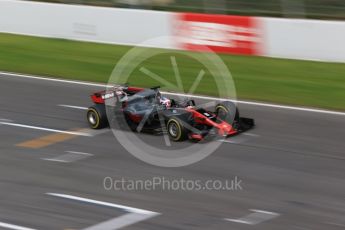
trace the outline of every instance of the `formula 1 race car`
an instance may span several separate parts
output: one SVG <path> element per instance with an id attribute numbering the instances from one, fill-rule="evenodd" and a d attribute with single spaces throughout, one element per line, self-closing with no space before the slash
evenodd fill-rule
<path id="1" fill-rule="evenodd" d="M 166 131 L 172 141 L 181 141 L 187 139 L 199 141 L 210 135 L 231 136 L 245 131 L 254 127 L 254 119 L 240 117 L 238 109 L 233 102 L 229 101 L 220 102 L 215 107 L 214 113 L 203 108 L 196 107 L 195 101 L 190 99 L 179 101 L 162 96 L 159 90 L 159 86 L 148 89 L 124 86 L 120 86 L 109 90 L 94 93 L 91 96 L 94 105 L 88 108 L 87 115 L 87 119 L 89 124 L 92 129 L 98 129 L 106 127 L 115 119 L 120 123 L 125 123 L 133 131 L 142 132 L 147 131 L 162 132 Z"/>

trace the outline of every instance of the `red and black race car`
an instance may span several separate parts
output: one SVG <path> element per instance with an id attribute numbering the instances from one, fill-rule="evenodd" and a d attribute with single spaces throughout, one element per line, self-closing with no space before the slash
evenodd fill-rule
<path id="1" fill-rule="evenodd" d="M 97 92 L 91 95 L 94 105 L 90 107 L 87 112 L 87 119 L 91 128 L 98 129 L 109 126 L 109 123 L 115 121 L 121 124 L 126 124 L 131 130 L 139 132 L 149 131 L 158 132 L 166 131 L 172 141 L 181 141 L 187 139 L 199 141 L 210 135 L 231 136 L 245 131 L 254 127 L 254 119 L 240 117 L 238 109 L 233 102 L 229 101 L 220 102 L 215 106 L 215 110 L 212 112 L 200 107 L 196 106 L 194 100 L 185 100 L 179 101 L 162 96 L 158 87 L 147 89 L 134 87 L 122 86 L 120 87 L 115 87 L 111 90 Z"/>

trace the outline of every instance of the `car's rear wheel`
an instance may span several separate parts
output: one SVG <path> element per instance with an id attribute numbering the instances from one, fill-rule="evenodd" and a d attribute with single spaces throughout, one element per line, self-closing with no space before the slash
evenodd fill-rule
<path id="1" fill-rule="evenodd" d="M 187 131 L 178 118 L 174 117 L 172 118 L 170 118 L 167 123 L 167 131 L 169 136 L 171 140 L 176 141 L 182 141 L 186 139 L 188 135 Z"/>
<path id="2" fill-rule="evenodd" d="M 89 126 L 93 129 L 100 129 L 106 127 L 108 124 L 105 108 L 105 106 L 96 104 L 96 105 L 89 107 L 87 113 L 87 120 L 89 124 Z"/>

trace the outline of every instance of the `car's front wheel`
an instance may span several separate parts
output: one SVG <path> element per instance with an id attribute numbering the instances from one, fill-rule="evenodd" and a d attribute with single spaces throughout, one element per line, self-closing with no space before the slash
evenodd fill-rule
<path id="1" fill-rule="evenodd" d="M 187 131 L 186 129 L 178 118 L 174 117 L 173 117 L 169 119 L 167 123 L 167 131 L 170 138 L 171 139 L 174 141 L 182 141 L 186 139 L 188 135 Z"/>
<path id="2" fill-rule="evenodd" d="M 229 123 L 230 124 L 232 124 L 234 121 L 239 119 L 239 113 L 238 109 L 234 103 L 229 101 L 225 101 L 217 105 L 215 109 L 215 113 L 219 119 L 220 119 Z"/>

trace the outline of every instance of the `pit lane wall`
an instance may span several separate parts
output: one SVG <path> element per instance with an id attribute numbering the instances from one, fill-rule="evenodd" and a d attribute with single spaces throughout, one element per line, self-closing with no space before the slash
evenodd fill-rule
<path id="1" fill-rule="evenodd" d="M 0 32 L 87 41 L 126 45 L 138 45 L 162 48 L 179 49 L 197 51 L 203 51 L 205 46 L 215 52 L 235 54 L 324 61 L 339 62 L 345 62 L 345 21 L 333 21 L 286 19 L 255 17 L 185 13 L 177 13 L 142 10 L 110 8 L 74 5 L 56 4 L 9 0 L 0 0 Z"/>

